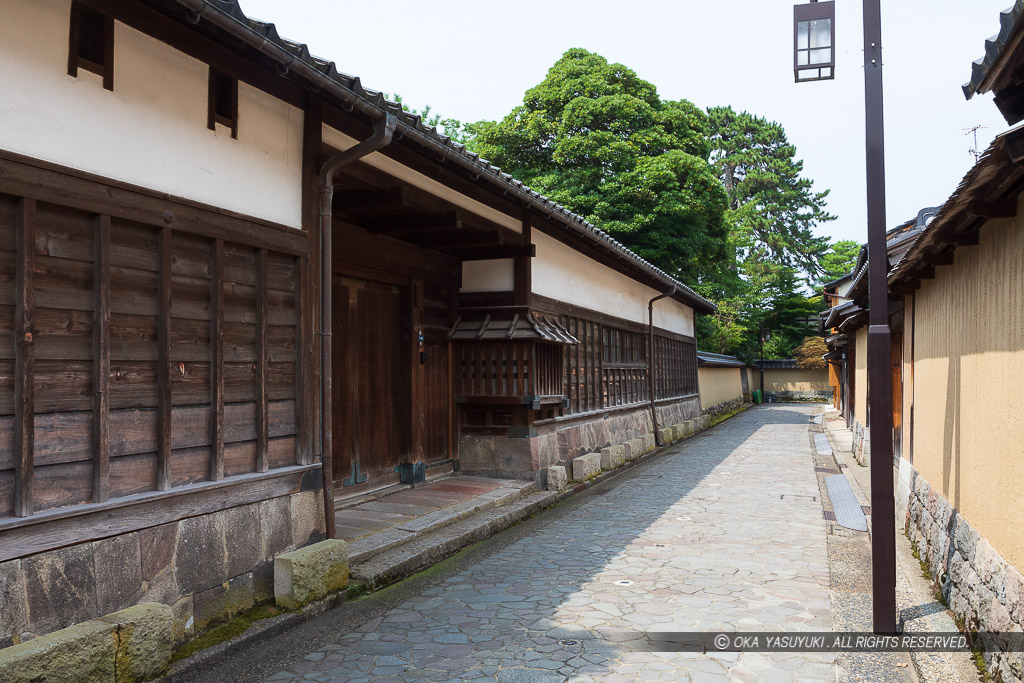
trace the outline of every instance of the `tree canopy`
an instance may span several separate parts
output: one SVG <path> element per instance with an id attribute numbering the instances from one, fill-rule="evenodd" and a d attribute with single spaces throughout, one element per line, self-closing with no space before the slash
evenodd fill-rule
<path id="1" fill-rule="evenodd" d="M 526 92 L 523 103 L 500 122 L 482 122 L 468 126 L 471 148 L 519 179 L 602 228 L 644 258 L 677 277 L 692 281 L 727 258 L 727 233 L 722 220 L 728 198 L 709 161 L 710 150 L 706 114 L 688 101 L 661 101 L 654 85 L 638 77 L 633 70 L 582 49 L 572 49 L 556 62 L 542 82 Z"/>
<path id="2" fill-rule="evenodd" d="M 856 265 L 861 246 L 859 242 L 852 240 L 836 241 L 823 256 L 821 260 L 822 271 L 821 282 L 829 282 L 840 278 L 850 273 Z"/>

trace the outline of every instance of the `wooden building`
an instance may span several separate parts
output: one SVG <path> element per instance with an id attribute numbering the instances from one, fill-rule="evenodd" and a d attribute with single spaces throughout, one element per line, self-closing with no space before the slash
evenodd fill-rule
<path id="1" fill-rule="evenodd" d="M 0 27 L 3 105 L 0 111 L 0 438 L 0 646 L 147 600 L 173 605 L 178 639 L 225 613 L 270 596 L 273 556 L 323 537 L 333 522 L 334 497 L 382 488 L 417 470 L 431 477 L 459 471 L 543 480 L 544 467 L 652 431 L 652 417 L 670 425 L 700 415 L 693 315 L 713 311 L 713 305 L 582 220 L 446 138 L 267 25 L 247 18 L 233 0 L 9 0 Z"/>
<path id="2" fill-rule="evenodd" d="M 954 615 L 968 632 L 979 633 L 989 673 L 1002 681 L 1024 678 L 1024 662 L 1013 643 L 987 634 L 1019 632 L 1024 622 L 1024 536 L 1020 520 L 1024 515 L 1022 449 L 1024 437 L 1018 395 L 1024 379 L 1024 224 L 1020 208 L 1024 197 L 1024 132 L 1019 125 L 998 136 L 941 207 L 928 209 L 897 254 L 890 243 L 888 284 L 892 337 L 893 409 L 897 510 L 912 541 Z M 1024 66 L 1024 1 L 1019 0 L 1001 15 L 1000 32 L 986 42 L 985 56 L 973 64 L 971 81 L 963 87 L 967 97 L 991 91 L 1008 124 L 1018 124 L 1024 114 L 1019 75 Z M 844 303 L 828 323 L 856 341 L 859 368 L 867 337 L 856 320 L 863 314 Z M 853 382 L 858 422 L 866 419 L 866 376 Z M 857 308 L 867 305 L 862 285 L 849 293 Z"/>

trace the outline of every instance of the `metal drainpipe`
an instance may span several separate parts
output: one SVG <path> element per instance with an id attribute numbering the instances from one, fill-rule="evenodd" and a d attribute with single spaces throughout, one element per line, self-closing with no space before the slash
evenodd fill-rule
<path id="1" fill-rule="evenodd" d="M 663 446 L 665 445 L 660 438 L 655 402 L 655 366 L 653 311 L 653 306 L 655 302 L 661 299 L 673 296 L 677 290 L 676 286 L 672 286 L 670 290 L 649 300 L 648 308 L 649 328 L 648 382 L 649 386 L 650 407 L 655 440 L 657 446 Z"/>
<path id="2" fill-rule="evenodd" d="M 327 160 L 319 171 L 319 190 L 320 198 L 319 221 L 321 236 L 321 321 L 320 344 L 321 370 L 320 374 L 321 412 L 322 478 L 327 538 L 334 538 L 336 534 L 333 493 L 332 488 L 333 484 L 332 381 L 332 250 L 333 176 L 341 168 L 367 155 L 386 146 L 391 142 L 397 123 L 396 116 L 389 114 L 384 119 L 374 122 L 373 133 L 369 138 Z"/>

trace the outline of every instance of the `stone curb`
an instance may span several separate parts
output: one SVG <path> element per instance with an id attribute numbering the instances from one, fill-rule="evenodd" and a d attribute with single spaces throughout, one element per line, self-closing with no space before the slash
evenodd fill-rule
<path id="1" fill-rule="evenodd" d="M 533 483 L 524 483 L 522 487 L 501 486 L 472 500 L 458 503 L 379 532 L 348 543 L 350 565 L 361 564 L 380 554 L 414 541 L 422 535 L 432 533 L 472 516 L 493 508 L 511 503 L 528 495 L 537 489 Z"/>
<path id="2" fill-rule="evenodd" d="M 514 503 L 489 510 L 412 541 L 352 568 L 352 579 L 364 583 L 374 591 L 405 578 L 450 556 L 470 545 L 486 538 L 530 516 L 537 511 L 553 504 L 558 496 L 553 492 L 536 492 Z"/>

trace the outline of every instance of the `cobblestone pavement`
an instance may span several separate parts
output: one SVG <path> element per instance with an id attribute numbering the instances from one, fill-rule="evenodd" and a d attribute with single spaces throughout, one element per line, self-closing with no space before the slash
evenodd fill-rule
<path id="1" fill-rule="evenodd" d="M 366 624 L 268 680 L 364 680 L 631 681 L 635 680 L 696 681 L 835 681 L 833 654 L 692 654 L 637 651 L 627 641 L 646 631 L 740 630 L 830 631 L 829 572 L 825 533 L 808 436 L 808 406 L 775 403 L 749 410 L 625 474 L 622 481 L 567 515 Z"/>

